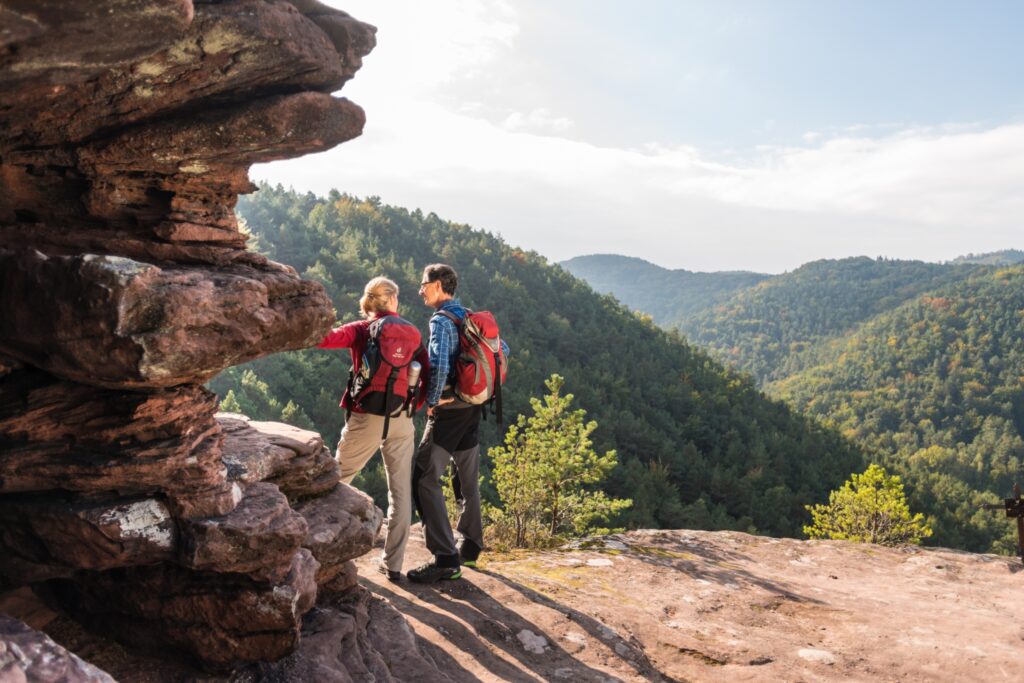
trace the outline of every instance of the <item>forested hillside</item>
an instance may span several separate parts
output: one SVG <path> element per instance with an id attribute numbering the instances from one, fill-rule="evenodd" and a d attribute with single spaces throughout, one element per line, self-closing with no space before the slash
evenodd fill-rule
<path id="1" fill-rule="evenodd" d="M 598 449 L 618 449 L 620 464 L 609 487 L 614 495 L 632 498 L 635 504 L 622 523 L 633 526 L 752 529 L 769 534 L 798 535 L 807 517 L 802 505 L 824 500 L 830 490 L 863 465 L 863 456 L 843 438 L 760 393 L 749 378 L 727 370 L 675 334 L 659 329 L 535 253 L 518 250 L 486 232 L 413 211 L 333 193 L 326 199 L 263 185 L 258 193 L 241 201 L 238 209 L 255 238 L 256 248 L 326 286 L 342 320 L 353 320 L 362 286 L 372 275 L 385 274 L 401 284 L 401 313 L 425 329 L 428 312 L 415 294 L 423 265 L 437 261 L 449 262 L 459 271 L 464 304 L 487 308 L 495 313 L 512 348 L 506 410 L 508 420 L 528 407 L 528 396 L 545 393 L 543 381 L 555 371 L 565 377 L 565 387 L 600 425 L 593 438 Z M 347 354 L 317 350 L 279 354 L 225 372 L 210 384 L 232 406 L 261 419 L 282 419 L 318 429 L 333 443 L 344 419 L 337 405 L 348 367 Z M 495 443 L 493 424 L 488 422 L 484 443 Z"/>
<path id="2" fill-rule="evenodd" d="M 752 286 L 770 277 L 763 274 L 741 271 L 702 273 L 680 269 L 672 270 L 660 267 L 642 259 L 617 255 L 606 254 L 581 256 L 564 261 L 559 264 L 574 275 L 588 282 L 596 291 L 606 294 L 610 293 L 631 309 L 649 314 L 657 325 L 668 328 L 676 327 L 689 317 L 727 300 L 739 291 Z"/>
<path id="3" fill-rule="evenodd" d="M 848 339 L 829 346 L 817 366 L 769 386 L 767 390 L 805 412 L 828 419 L 884 463 L 903 473 L 910 483 L 912 505 L 936 516 L 936 543 L 975 550 L 1010 549 L 1011 526 L 1002 514 L 978 511 L 979 504 L 1009 495 L 1014 481 L 1024 481 L 1024 265 L 1002 269 L 980 269 L 961 280 L 914 299 L 871 321 Z"/>
<path id="4" fill-rule="evenodd" d="M 1012 528 L 1001 515 L 977 509 L 980 504 L 1008 495 L 1014 480 L 1024 483 L 1024 303 L 1021 299 L 1021 266 L 1001 270 L 985 264 L 1015 263 L 1024 252 L 1006 251 L 961 257 L 949 264 L 862 258 L 813 262 L 740 291 L 726 302 L 692 315 L 679 326 L 691 342 L 755 377 L 772 397 L 782 398 L 799 411 L 837 426 L 875 461 L 883 463 L 906 478 L 912 505 L 932 518 L 936 532 L 929 543 L 976 550 L 1009 550 Z"/>
<path id="5" fill-rule="evenodd" d="M 564 262 L 564 266 L 602 292 L 610 293 L 633 309 L 650 314 L 658 325 L 682 331 L 691 342 L 707 349 L 725 363 L 753 375 L 759 383 L 780 379 L 815 363 L 817 344 L 851 333 L 861 323 L 931 289 L 960 279 L 978 265 L 972 259 L 1010 258 L 1011 252 L 964 258 L 955 265 L 862 257 L 814 261 L 782 275 L 772 276 L 741 272 L 699 273 L 668 270 L 638 259 L 612 255 L 578 257 Z"/>
<path id="6" fill-rule="evenodd" d="M 679 327 L 693 343 L 706 348 L 733 366 L 750 373 L 760 382 L 786 377 L 814 360 L 805 356 L 820 342 L 849 333 L 859 324 L 916 296 L 963 276 L 971 266 L 949 266 L 918 261 L 901 261 L 858 257 L 839 260 L 824 260 L 808 263 L 791 272 L 774 277 L 739 293 L 726 303 L 704 311 L 683 321 Z"/>

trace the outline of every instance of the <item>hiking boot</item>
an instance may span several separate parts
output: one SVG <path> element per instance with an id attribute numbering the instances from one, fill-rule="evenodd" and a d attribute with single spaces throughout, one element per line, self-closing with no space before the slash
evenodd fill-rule
<path id="1" fill-rule="evenodd" d="M 432 583 L 441 580 L 455 580 L 461 578 L 461 568 L 458 566 L 440 566 L 433 562 L 421 566 L 408 572 L 407 575 L 410 581 L 418 583 Z"/>
<path id="2" fill-rule="evenodd" d="M 481 552 L 481 548 L 474 542 L 468 539 L 464 539 L 458 549 L 459 559 L 462 566 L 473 568 L 477 568 L 477 562 Z"/>
<path id="3" fill-rule="evenodd" d="M 377 568 L 378 572 L 386 576 L 389 581 L 396 583 L 400 581 L 402 575 L 400 571 L 391 570 L 383 562 L 378 564 Z"/>

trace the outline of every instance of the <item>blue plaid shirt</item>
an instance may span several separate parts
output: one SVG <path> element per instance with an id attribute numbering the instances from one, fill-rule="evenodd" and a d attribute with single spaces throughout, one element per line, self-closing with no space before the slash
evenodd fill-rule
<path id="1" fill-rule="evenodd" d="M 458 328 L 452 320 L 436 312 L 430 319 L 429 324 L 430 335 L 428 345 L 428 351 L 430 366 L 429 381 L 426 399 L 428 406 L 436 406 L 440 401 L 446 385 L 451 385 L 452 381 L 451 375 L 460 351 L 458 336 Z M 438 309 L 450 312 L 461 320 L 466 317 L 466 310 L 461 304 L 458 298 L 454 298 L 442 304 Z M 509 354 L 509 348 L 502 337 L 501 346 L 506 358 Z"/>

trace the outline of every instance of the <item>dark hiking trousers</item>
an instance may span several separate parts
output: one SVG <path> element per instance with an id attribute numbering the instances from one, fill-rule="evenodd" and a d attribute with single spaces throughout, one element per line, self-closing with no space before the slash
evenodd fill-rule
<path id="1" fill-rule="evenodd" d="M 440 479 L 450 462 L 454 462 L 461 488 L 462 497 L 461 512 L 457 527 L 462 536 L 483 548 L 483 536 L 479 487 L 479 426 L 481 418 L 481 406 L 437 408 L 427 421 L 426 427 L 415 457 L 413 472 L 413 494 L 417 509 L 423 523 L 427 548 L 435 556 L 437 564 L 444 566 L 458 566 L 458 551 L 447 513 Z"/>

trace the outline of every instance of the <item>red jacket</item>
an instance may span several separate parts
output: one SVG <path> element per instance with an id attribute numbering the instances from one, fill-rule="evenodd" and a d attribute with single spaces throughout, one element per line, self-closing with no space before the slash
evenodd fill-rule
<path id="1" fill-rule="evenodd" d="M 351 353 L 353 372 L 357 374 L 361 367 L 362 358 L 369 339 L 369 326 L 373 319 L 365 319 L 343 325 L 330 331 L 318 345 L 317 348 L 330 349 L 348 348 Z M 416 354 L 415 360 L 421 364 L 420 387 L 417 398 L 416 408 L 419 409 L 424 403 L 426 396 L 426 382 L 429 377 L 429 358 L 425 348 L 421 345 Z M 365 412 L 353 405 L 347 386 L 340 402 L 340 406 L 354 412 Z M 380 316 L 397 315 L 393 312 L 386 312 Z"/>

